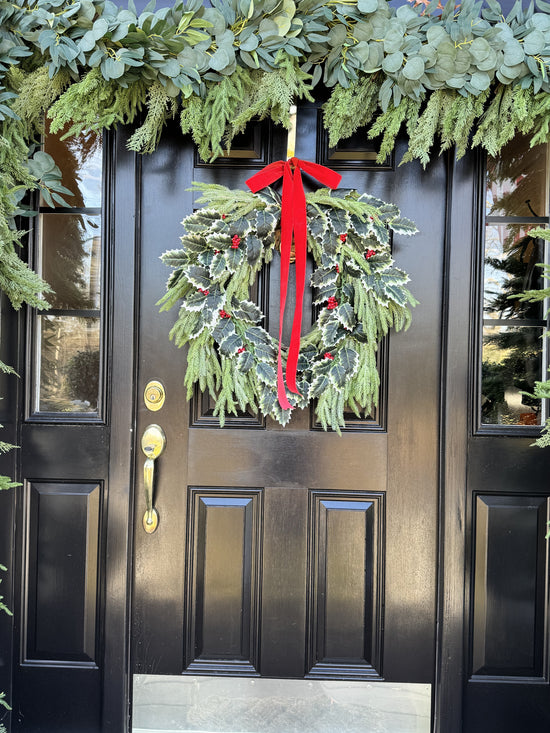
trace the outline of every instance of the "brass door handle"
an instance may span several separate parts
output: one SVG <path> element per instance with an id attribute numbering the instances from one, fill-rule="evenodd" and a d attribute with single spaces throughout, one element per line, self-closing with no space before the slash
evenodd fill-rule
<path id="1" fill-rule="evenodd" d="M 154 467 L 155 461 L 162 453 L 166 444 L 166 438 L 164 432 L 161 427 L 155 424 L 151 424 L 145 430 L 142 437 L 141 444 L 142 451 L 146 457 L 144 468 L 144 484 L 146 509 L 143 518 L 143 525 L 145 532 L 152 533 L 157 529 L 159 518 L 158 513 L 153 504 L 154 480 Z"/>

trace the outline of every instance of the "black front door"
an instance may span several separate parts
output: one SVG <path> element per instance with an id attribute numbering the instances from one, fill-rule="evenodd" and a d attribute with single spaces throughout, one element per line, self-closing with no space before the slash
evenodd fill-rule
<path id="1" fill-rule="evenodd" d="M 166 449 L 156 462 L 155 504 L 161 521 L 154 535 L 143 532 L 142 454 L 136 460 L 134 599 L 132 641 L 134 673 L 337 680 L 384 680 L 399 683 L 424 683 L 424 723 L 429 727 L 431 687 L 434 683 L 438 512 L 438 422 L 442 279 L 445 226 L 446 165 L 442 159 L 425 172 L 415 165 L 397 169 L 393 162 L 377 167 L 362 146 L 329 152 L 316 107 L 298 108 L 298 157 L 327 164 L 343 173 L 342 187 L 359 189 L 396 204 L 419 226 L 420 234 L 411 239 L 395 236 L 392 245 L 397 264 L 411 274 L 411 288 L 420 300 L 409 332 L 390 336 L 380 349 L 381 391 L 377 413 L 364 421 L 350 417 L 342 436 L 320 430 L 309 411 L 296 412 L 288 428 L 244 414 L 230 419 L 221 431 L 206 399 L 198 395 L 188 404 L 183 385 L 186 356 L 167 339 L 173 316 L 157 311 L 168 273 L 158 256 L 177 245 L 183 217 L 192 211 L 193 197 L 187 190 L 192 180 L 215 182 L 242 188 L 246 178 L 266 164 L 284 156 L 285 141 L 261 126 L 252 130 L 236 156 L 208 166 L 198 161 L 191 145 L 167 134 L 157 154 L 142 161 L 140 232 L 141 250 L 137 440 L 150 423 L 159 423 L 166 435 Z M 273 261 L 266 279 L 270 331 L 277 332 L 278 261 Z M 151 379 L 163 383 L 167 400 L 161 410 L 149 412 L 141 395 Z M 311 305 L 306 306 L 304 320 L 311 318 Z"/>

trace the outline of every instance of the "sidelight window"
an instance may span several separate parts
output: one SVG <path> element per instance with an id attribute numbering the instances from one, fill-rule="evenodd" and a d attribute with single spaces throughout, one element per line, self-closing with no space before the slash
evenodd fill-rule
<path id="1" fill-rule="evenodd" d="M 544 286 L 539 263 L 545 262 L 547 254 L 544 241 L 532 236 L 531 230 L 548 225 L 548 178 L 549 166 L 547 145 L 541 145 L 530 148 L 528 139 L 519 137 L 510 142 L 497 157 L 488 157 L 486 170 L 482 294 L 483 305 L 479 402 L 478 410 L 481 426 L 516 426 L 520 427 L 541 425 L 545 419 L 546 406 L 532 395 L 536 382 L 545 378 L 547 368 L 546 309 L 543 303 L 524 303 L 513 297 L 530 289 L 539 289 Z"/>
<path id="2" fill-rule="evenodd" d="M 36 262 L 39 273 L 54 290 L 46 298 L 51 308 L 34 314 L 34 370 L 31 412 L 36 416 L 61 413 L 68 416 L 98 417 L 100 412 L 102 319 L 102 196 L 103 180 L 101 135 L 88 133 L 62 140 L 62 134 L 46 133 L 43 147 L 54 159 L 62 171 L 64 185 L 73 192 L 73 196 L 64 196 L 66 206 L 58 204 L 53 209 L 40 199 L 36 241 Z"/>

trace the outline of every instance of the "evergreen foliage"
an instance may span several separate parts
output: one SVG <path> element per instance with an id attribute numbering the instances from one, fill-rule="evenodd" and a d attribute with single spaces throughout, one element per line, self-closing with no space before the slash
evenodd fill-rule
<path id="1" fill-rule="evenodd" d="M 223 426 L 226 414 L 248 409 L 271 417 L 284 425 L 290 420 L 292 410 L 282 410 L 277 399 L 277 342 L 267 331 L 261 310 L 250 298 L 250 289 L 262 268 L 272 259 L 280 223 L 281 199 L 270 187 L 256 194 L 231 190 L 216 184 L 194 184 L 206 206 L 185 218 L 181 249 L 166 252 L 161 259 L 174 270 L 168 280 L 167 292 L 159 303 L 164 311 L 180 303 L 179 313 L 170 335 L 178 347 L 188 345 L 185 385 L 190 398 L 197 383 L 201 391 L 208 391 L 216 403 L 214 411 Z M 300 408 L 315 400 L 317 417 L 323 428 L 338 431 L 344 426 L 344 409 L 351 409 L 358 417 L 369 413 L 377 402 L 379 383 L 376 361 L 377 346 L 389 329 L 403 330 L 410 324 L 410 308 L 416 302 L 406 287 L 408 275 L 394 266 L 390 251 L 389 230 L 409 236 L 416 231 L 414 224 L 401 216 L 397 207 L 356 191 L 321 189 L 307 195 L 308 247 L 315 264 L 310 283 L 315 292 L 314 304 L 319 307 L 319 317 L 312 330 L 301 339 L 297 383 L 301 394 L 286 393 L 291 405 Z M 286 364 L 287 349 L 283 347 L 283 360 Z"/>

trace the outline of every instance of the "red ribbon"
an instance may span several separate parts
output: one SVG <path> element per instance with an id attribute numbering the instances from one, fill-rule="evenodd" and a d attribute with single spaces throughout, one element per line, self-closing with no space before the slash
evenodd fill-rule
<path id="1" fill-rule="evenodd" d="M 246 184 L 254 193 L 283 177 L 281 216 L 281 257 L 280 302 L 278 358 L 277 381 L 278 400 L 282 409 L 291 409 L 291 405 L 287 399 L 283 377 L 282 360 L 282 337 L 284 313 L 288 287 L 288 280 L 292 242 L 294 236 L 296 271 L 296 301 L 286 369 L 286 379 L 288 388 L 291 392 L 299 394 L 296 382 L 296 374 L 300 345 L 303 299 L 305 288 L 307 245 L 307 226 L 306 201 L 301 174 L 301 169 L 327 187 L 336 188 L 341 180 L 341 175 L 324 166 L 292 157 L 286 161 L 281 160 L 271 164 L 247 180 Z"/>

